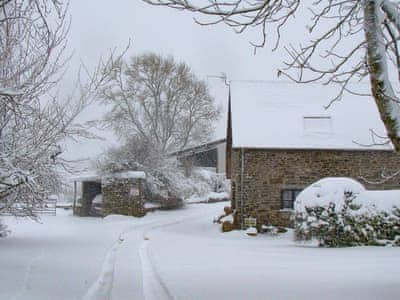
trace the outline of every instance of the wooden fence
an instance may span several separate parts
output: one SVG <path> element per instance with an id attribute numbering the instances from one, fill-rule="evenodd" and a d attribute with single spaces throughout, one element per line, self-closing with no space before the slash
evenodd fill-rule
<path id="1" fill-rule="evenodd" d="M 36 206 L 33 210 L 34 213 L 44 215 L 51 215 L 56 216 L 56 213 L 57 199 L 53 198 L 50 198 L 42 202 L 40 206 Z"/>
<path id="2" fill-rule="evenodd" d="M 31 210 L 34 214 L 43 215 L 51 215 L 56 216 L 56 213 L 57 199 L 53 198 L 47 198 L 49 199 L 45 200 L 39 204 L 35 205 Z M 16 206 L 9 210 L 5 210 L 0 212 L 0 215 L 6 216 L 9 215 L 19 216 L 23 216 L 25 215 L 24 210 L 23 208 L 18 208 L 20 207 Z M 19 210 L 21 211 L 19 214 Z"/>

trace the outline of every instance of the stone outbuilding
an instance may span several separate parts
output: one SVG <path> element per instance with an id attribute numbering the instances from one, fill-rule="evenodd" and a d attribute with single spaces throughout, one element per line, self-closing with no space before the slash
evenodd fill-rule
<path id="1" fill-rule="evenodd" d="M 256 219 L 257 226 L 266 225 L 290 226 L 295 198 L 300 191 L 312 183 L 324 177 L 351 177 L 361 182 L 369 189 L 399 189 L 399 176 L 390 176 L 397 173 L 400 167 L 400 156 L 393 151 L 392 146 L 386 138 L 386 132 L 375 104 L 372 98 L 346 94 L 341 101 L 329 103 L 338 91 L 334 87 L 315 84 L 302 85 L 286 82 L 271 82 L 263 84 L 231 84 L 231 91 L 229 99 L 227 135 L 226 173 L 232 184 L 231 196 L 232 206 L 237 212 L 238 228 L 244 228 L 247 219 Z M 347 87 L 362 93 L 368 93 L 368 84 L 360 84 Z"/>
<path id="2" fill-rule="evenodd" d="M 74 181 L 74 214 L 80 216 L 98 215 L 103 216 L 111 214 L 116 214 L 129 215 L 139 217 L 144 216 L 146 212 L 144 204 L 144 181 L 146 177 L 145 172 L 135 171 L 123 172 L 100 176 L 96 174 L 84 174 L 80 176 L 76 176 L 71 179 Z M 77 192 L 78 183 L 80 183 L 81 197 L 77 198 Z"/>

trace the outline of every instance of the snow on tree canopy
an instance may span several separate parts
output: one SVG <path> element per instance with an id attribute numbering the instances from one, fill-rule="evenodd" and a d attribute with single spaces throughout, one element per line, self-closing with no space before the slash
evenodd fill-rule
<path id="1" fill-rule="evenodd" d="M 294 206 L 296 213 L 306 212 L 306 207 L 320 207 L 327 208 L 329 205 L 334 204 L 337 211 L 341 210 L 345 204 L 346 197 L 354 197 L 352 202 L 356 205 L 360 205 L 360 209 L 354 211 L 358 214 L 382 212 L 386 212 L 390 213 L 395 207 L 400 208 L 400 190 L 374 191 L 369 191 L 364 188 L 364 186 L 355 180 L 350 178 L 338 178 L 324 178 L 314 183 L 302 191 L 297 197 Z"/>
<path id="2" fill-rule="evenodd" d="M 394 149 L 391 144 L 382 144 L 385 139 L 374 141 L 381 144 L 372 145 L 371 130 L 380 136 L 386 137 L 386 131 L 381 120 L 375 103 L 372 97 L 349 94 L 345 94 L 342 100 L 335 102 L 327 109 L 325 108 L 337 94 L 338 88 L 332 84 L 328 86 L 316 83 L 302 85 L 284 81 L 275 81 L 263 83 L 232 83 L 231 88 L 232 132 L 233 147 L 256 148 L 313 149 L 334 149 L 361 150 L 365 149 L 388 150 Z M 365 94 L 370 94 L 369 85 L 365 83 L 351 84 L 352 90 Z M 365 145 L 371 146 L 366 149 Z"/>

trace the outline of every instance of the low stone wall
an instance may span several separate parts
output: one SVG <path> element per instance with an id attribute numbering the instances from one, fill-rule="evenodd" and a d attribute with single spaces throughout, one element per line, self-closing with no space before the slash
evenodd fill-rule
<path id="1" fill-rule="evenodd" d="M 143 184 L 142 179 L 124 178 L 108 178 L 103 181 L 102 185 L 103 203 L 103 215 L 115 214 L 119 214 L 140 217 L 144 216 L 146 213 L 144 206 Z"/>
<path id="2" fill-rule="evenodd" d="M 252 217 L 257 218 L 257 227 L 266 224 L 284 226 L 290 226 L 291 210 L 281 210 L 281 193 L 283 189 L 303 189 L 312 183 L 324 177 L 351 177 L 361 182 L 368 189 L 399 189 L 399 177 L 392 178 L 383 184 L 377 185 L 367 183 L 362 178 L 368 179 L 368 181 L 382 181 L 382 173 L 389 175 L 398 171 L 400 167 L 400 156 L 392 151 L 367 151 L 321 150 L 284 150 L 262 149 L 244 149 L 244 169 L 243 178 L 241 178 L 241 166 L 242 166 L 240 149 L 232 149 L 232 207 L 237 209 L 239 226 L 242 221 L 242 217 Z M 243 182 L 243 191 L 241 185 Z"/>

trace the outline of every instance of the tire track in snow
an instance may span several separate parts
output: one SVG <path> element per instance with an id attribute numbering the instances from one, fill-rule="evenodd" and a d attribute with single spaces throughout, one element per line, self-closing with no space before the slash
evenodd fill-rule
<path id="1" fill-rule="evenodd" d="M 101 271 L 98 277 L 88 290 L 82 300 L 107 300 L 111 299 L 112 288 L 113 286 L 115 265 L 116 261 L 117 253 L 123 242 L 123 238 L 120 236 L 118 240 L 114 244 L 110 250 L 108 251 L 103 263 Z"/>
<path id="2" fill-rule="evenodd" d="M 170 300 L 174 299 L 174 298 L 165 283 L 162 279 L 155 264 L 151 254 L 148 246 L 149 242 L 145 240 L 142 244 L 139 250 L 140 260 L 141 258 L 143 281 L 143 287 L 144 295 L 146 300 Z"/>
<path id="3" fill-rule="evenodd" d="M 165 283 L 161 276 L 156 262 L 153 254 L 149 246 L 148 231 L 154 230 L 160 228 L 177 225 L 182 223 L 186 221 L 201 217 L 197 214 L 187 216 L 175 221 L 162 222 L 158 224 L 155 224 L 149 228 L 147 232 L 143 231 L 143 237 L 145 241 L 142 244 L 139 251 L 142 267 L 143 292 L 146 300 L 171 300 L 175 299 L 171 292 Z"/>
<path id="4" fill-rule="evenodd" d="M 118 239 L 107 253 L 103 262 L 101 270 L 95 282 L 93 282 L 81 300 L 107 300 L 111 299 L 112 291 L 113 287 L 114 279 L 115 266 L 117 258 L 117 253 L 125 239 L 124 237 L 127 233 L 156 224 L 159 224 L 159 220 L 150 222 L 138 225 L 130 225 L 124 228 L 120 234 Z"/>
<path id="5" fill-rule="evenodd" d="M 27 291 L 29 294 L 29 290 L 31 289 L 31 284 L 30 280 L 32 276 L 33 271 L 37 266 L 39 261 L 43 259 L 44 254 L 44 250 L 42 249 L 39 255 L 36 256 L 31 259 L 27 267 L 26 266 L 24 278 L 21 290 L 13 299 L 17 299 L 21 298 Z"/>
<path id="6" fill-rule="evenodd" d="M 196 213 L 179 219 L 174 221 L 159 220 L 137 225 L 129 225 L 122 230 L 118 239 L 107 253 L 103 263 L 101 271 L 95 282 L 89 288 L 82 300 L 110 300 L 111 298 L 113 286 L 115 266 L 117 257 L 117 253 L 122 244 L 125 239 L 124 236 L 135 231 L 142 234 L 144 238 L 146 232 L 159 228 L 176 225 L 200 216 Z M 163 300 L 165 299 L 170 300 L 175 299 L 163 280 L 151 254 L 148 248 L 148 241 L 142 242 L 142 244 L 138 250 L 142 268 L 143 284 L 143 292 L 146 300 Z"/>

